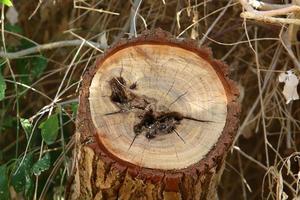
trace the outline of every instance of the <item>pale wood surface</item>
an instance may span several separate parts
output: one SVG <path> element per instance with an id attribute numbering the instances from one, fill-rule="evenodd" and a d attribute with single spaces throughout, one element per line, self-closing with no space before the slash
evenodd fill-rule
<path id="1" fill-rule="evenodd" d="M 98 131 L 98 136 L 101 141 L 108 151 L 121 159 L 139 166 L 148 168 L 169 170 L 185 168 L 201 160 L 215 144 L 222 132 L 226 121 L 227 111 L 227 99 L 225 90 L 217 74 L 211 65 L 206 61 L 194 53 L 185 49 L 163 45 L 146 45 L 145 44 L 125 48 L 110 56 L 105 60 L 92 80 L 89 98 L 92 119 L 94 124 Z M 192 120 L 183 119 L 176 129 L 180 136 L 174 133 L 165 135 L 161 135 L 149 140 L 143 135 L 139 135 L 135 140 L 131 147 L 130 146 L 135 136 L 133 127 L 139 120 L 135 112 L 128 112 L 111 115 L 104 114 L 120 110 L 110 99 L 111 91 L 109 81 L 113 78 L 121 75 L 129 85 L 137 81 L 137 87 L 133 92 L 138 95 L 144 95 L 154 100 L 157 107 L 163 106 L 169 108 L 169 110 L 179 112 L 185 116 L 197 119 L 210 121 L 212 122 L 200 122 Z"/>

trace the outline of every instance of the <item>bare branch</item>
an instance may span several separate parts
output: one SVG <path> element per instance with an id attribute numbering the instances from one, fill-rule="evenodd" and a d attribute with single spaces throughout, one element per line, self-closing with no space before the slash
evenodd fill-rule
<path id="1" fill-rule="evenodd" d="M 0 57 L 3 57 L 9 59 L 15 59 L 32 54 L 37 53 L 44 51 L 62 47 L 74 46 L 78 46 L 84 43 L 83 46 L 91 46 L 91 44 L 96 47 L 102 49 L 104 48 L 98 43 L 89 41 L 88 43 L 83 41 L 84 40 L 65 40 L 67 41 L 62 41 L 45 44 L 41 45 L 37 45 L 37 46 L 15 52 L 6 52 L 0 51 Z"/>
<path id="2" fill-rule="evenodd" d="M 279 18 L 267 16 L 262 14 L 258 14 L 255 12 L 244 12 L 239 15 L 243 18 L 251 19 L 264 22 L 267 23 L 285 24 L 291 24 L 300 25 L 300 21 L 299 19 L 295 19 Z"/>
<path id="3" fill-rule="evenodd" d="M 131 36 L 137 37 L 136 22 L 136 17 L 137 15 L 142 2 L 142 0 L 135 0 L 132 8 L 133 9 L 131 13 L 131 17 L 130 30 L 130 37 L 133 37 Z"/>
<path id="4" fill-rule="evenodd" d="M 293 13 L 300 12 L 300 6 L 298 6 L 290 4 L 283 5 L 277 4 L 267 4 L 263 2 L 259 1 L 251 0 L 253 1 L 243 0 L 239 0 L 240 3 L 246 11 L 241 13 L 241 17 L 249 19 L 253 19 L 258 21 L 262 21 L 267 23 L 288 24 L 300 25 L 300 20 L 298 19 L 284 18 L 277 18 L 273 16 L 276 16 L 287 15 L 291 13 Z M 257 9 L 261 9 L 263 11 L 255 10 Z"/>

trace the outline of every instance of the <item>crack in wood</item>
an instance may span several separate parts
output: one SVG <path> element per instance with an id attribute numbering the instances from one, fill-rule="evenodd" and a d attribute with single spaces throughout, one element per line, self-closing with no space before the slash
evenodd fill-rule
<path id="1" fill-rule="evenodd" d="M 132 91 L 137 89 L 137 82 L 132 83 L 128 87 L 124 78 L 120 76 L 118 77 L 113 77 L 109 82 L 110 87 L 111 91 L 110 99 L 120 110 L 104 114 L 106 116 L 128 112 L 132 111 L 135 112 L 137 118 L 139 118 L 139 122 L 133 126 L 133 130 L 135 135 L 130 145 L 128 150 L 130 149 L 138 135 L 143 133 L 147 139 L 152 139 L 159 135 L 174 133 L 185 143 L 183 137 L 176 131 L 176 127 L 180 124 L 183 119 L 206 123 L 214 121 L 197 119 L 189 116 L 185 116 L 178 112 L 170 111 L 169 108 L 162 106 L 158 109 L 156 103 L 157 105 L 157 100 L 148 97 L 144 95 L 138 95 Z M 187 91 L 174 100 L 168 107 L 172 105 L 187 93 Z"/>

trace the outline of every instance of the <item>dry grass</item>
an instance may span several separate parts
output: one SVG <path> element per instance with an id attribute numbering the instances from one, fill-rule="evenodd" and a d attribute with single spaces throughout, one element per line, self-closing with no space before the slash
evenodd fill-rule
<path id="1" fill-rule="evenodd" d="M 24 31 L 21 36 L 2 31 L 2 36 L 7 44 L 16 38 L 25 37 L 40 44 L 51 43 L 56 41 L 73 40 L 83 40 L 74 47 L 59 47 L 44 49 L 43 53 L 48 59 L 48 67 L 43 76 L 27 87 L 31 90 L 23 98 L 16 97 L 16 92 L 21 86 L 17 84 L 10 85 L 6 97 L 12 101 L 10 113 L 18 118 L 23 117 L 29 118 L 37 125 L 44 115 L 49 115 L 55 109 L 71 102 L 76 102 L 82 73 L 90 66 L 106 47 L 106 42 L 110 45 L 124 37 L 132 37 L 144 30 L 160 27 L 179 37 L 192 38 L 198 40 L 200 45 L 208 46 L 214 51 L 214 57 L 222 60 L 230 65 L 231 77 L 240 85 L 242 110 L 241 125 L 232 151 L 228 157 L 224 174 L 221 181 L 219 199 L 284 199 L 286 194 L 291 199 L 296 199 L 299 194 L 299 180 L 300 158 L 299 154 L 300 140 L 300 103 L 296 101 L 287 105 L 281 92 L 282 88 L 278 81 L 278 74 L 292 68 L 298 76 L 300 52 L 297 36 L 297 26 L 292 24 L 270 23 L 265 23 L 259 19 L 251 20 L 240 18 L 240 14 L 243 10 L 240 2 L 232 0 L 184 0 L 137 0 L 132 1 L 108 0 L 97 1 L 93 0 L 62 0 L 37 2 L 28 0 L 15 3 L 20 15 L 19 22 Z M 51 186 L 52 182 L 58 180 L 54 178 L 62 173 L 68 175 L 69 170 L 64 158 L 73 145 L 73 140 L 70 133 L 67 144 L 62 144 L 63 152 L 58 158 L 47 181 L 42 187 L 35 190 L 36 199 L 43 199 L 51 188 L 59 200 L 60 188 Z M 15 59 L 6 59 L 5 77 L 9 80 L 17 82 L 19 75 L 14 67 Z M 16 142 L 11 144 L 0 142 L 0 147 L 4 149 L 4 153 L 14 151 Z M 22 151 L 26 149 L 26 139 L 20 129 L 20 135 L 19 140 Z M 42 142 L 36 151 L 40 156 L 49 149 Z M 9 130 L 0 137 L 7 137 L 12 143 L 15 137 L 8 136 Z M 69 133 L 74 132 L 74 126 L 68 126 Z M 288 15 L 297 19 L 298 14 Z M 277 3 L 285 4 L 278 0 Z M 71 117 L 70 122 L 75 122 Z M 40 180 L 37 176 L 36 183 Z"/>

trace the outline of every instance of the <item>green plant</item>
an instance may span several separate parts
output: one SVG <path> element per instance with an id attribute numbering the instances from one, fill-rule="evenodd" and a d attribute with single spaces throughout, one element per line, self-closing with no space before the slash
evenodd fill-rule
<path id="1" fill-rule="evenodd" d="M 4 99 L 5 95 L 5 91 L 7 86 L 6 85 L 4 78 L 2 74 L 2 69 L 3 63 L 2 65 L 3 61 L 1 64 L 0 62 L 0 101 Z M 1 62 L 1 59 L 0 61 Z"/>
<path id="2" fill-rule="evenodd" d="M 12 0 L 0 0 L 0 3 L 4 3 L 2 4 L 9 6 L 13 6 L 12 2 L 10 1 Z"/>
<path id="3" fill-rule="evenodd" d="M 38 186 L 40 182 L 45 185 L 49 173 L 49 169 L 59 156 L 63 155 L 67 165 L 68 159 L 65 154 L 65 141 L 66 137 L 63 131 L 65 125 L 74 120 L 76 114 L 77 104 L 76 102 L 67 103 L 60 106 L 48 117 L 43 114 L 36 119 L 26 117 L 34 114 L 37 110 L 33 107 L 29 108 L 27 101 L 28 95 L 32 95 L 32 91 L 38 91 L 38 89 L 34 89 L 34 84 L 43 79 L 43 76 L 47 76 L 47 69 L 49 61 L 46 57 L 39 53 L 29 56 L 20 58 L 12 61 L 4 57 L 0 59 L 0 102 L 2 106 L 0 109 L 0 137 L 4 138 L 10 136 L 14 137 L 16 141 L 8 145 L 4 148 L 0 148 L 0 200 L 9 200 L 11 195 L 10 188 L 12 188 L 26 199 L 32 199 L 37 197 L 43 188 Z M 5 45 L 7 52 L 21 51 L 30 48 L 34 48 L 37 44 L 24 37 L 21 37 L 12 43 L 8 42 Z M 13 25 L 6 23 L 3 27 L 2 32 L 6 31 L 15 34 L 22 35 L 24 30 L 17 24 Z M 66 174 L 64 169 L 59 182 L 59 186 L 64 183 Z M 11 1 L 5 0 L 0 0 L 0 3 L 11 6 Z M 26 109 L 27 107 L 27 112 L 21 114 L 20 107 Z M 40 92 L 37 94 L 48 96 Z M 11 151 L 15 148 L 15 152 Z M 59 131 L 61 134 L 59 138 Z M 66 110 L 69 110 L 69 114 Z"/>

